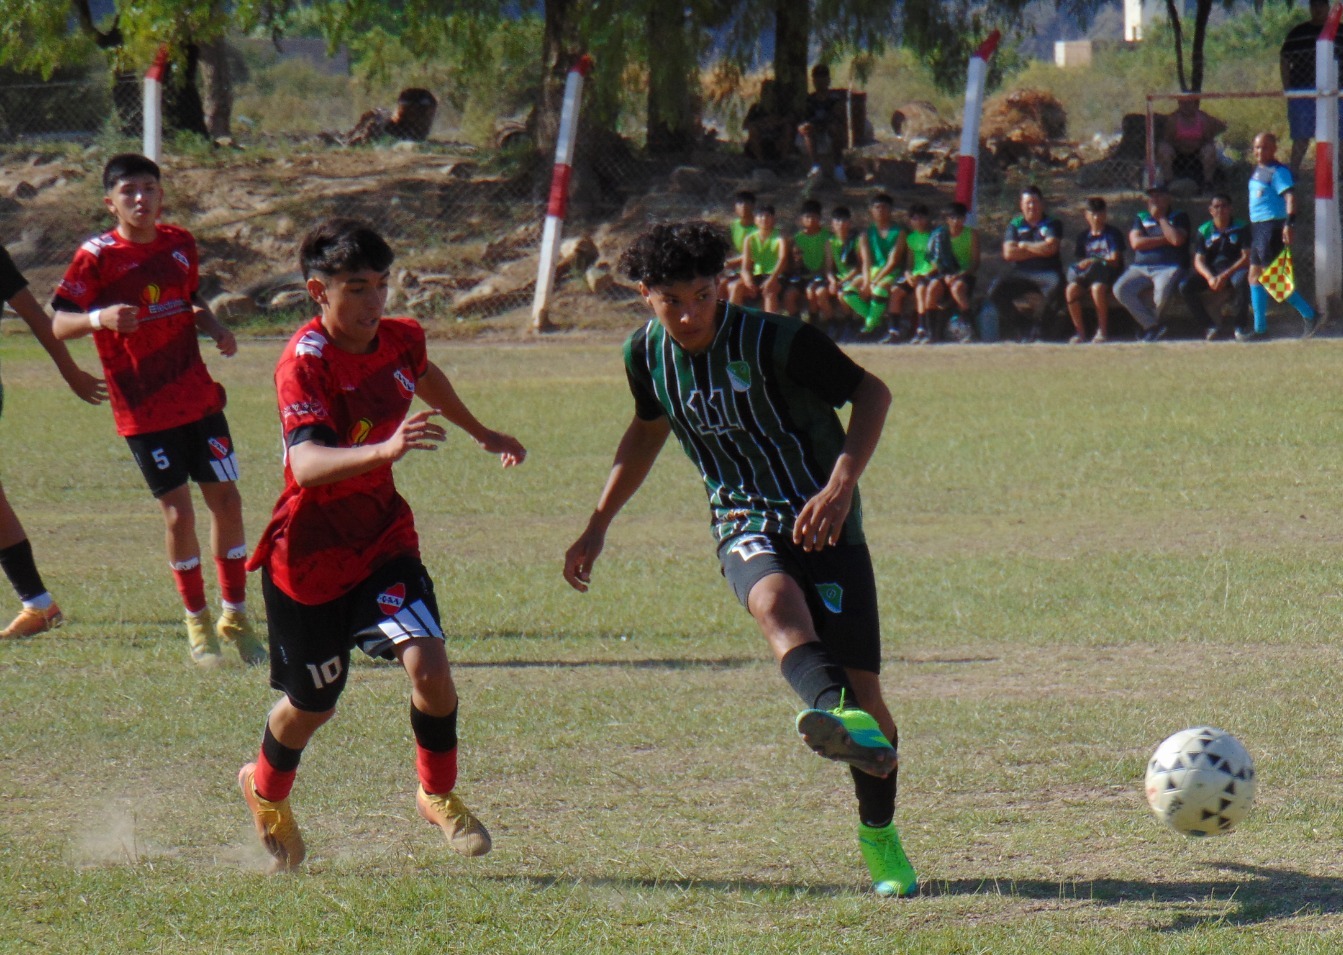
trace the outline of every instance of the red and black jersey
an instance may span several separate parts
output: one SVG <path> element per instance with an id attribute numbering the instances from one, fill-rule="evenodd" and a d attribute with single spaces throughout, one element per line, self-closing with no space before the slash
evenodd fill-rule
<path id="1" fill-rule="evenodd" d="M 295 483 L 286 451 L 284 488 L 248 566 L 252 570 L 265 566 L 278 588 L 300 603 L 314 605 L 338 598 L 354 588 L 386 561 L 400 555 L 420 556 L 412 511 L 395 487 L 391 464 L 332 484 L 303 488 Z M 315 439 L 332 446 L 345 448 L 384 441 L 393 435 L 408 413 L 419 379 L 427 369 L 425 335 L 418 323 L 408 318 L 382 319 L 372 353 L 352 354 L 334 346 L 317 317 L 292 336 L 277 365 L 275 377 L 280 416 L 286 449 L 298 440 Z"/>
<path id="2" fill-rule="evenodd" d="M 82 243 L 57 290 L 52 303 L 55 309 L 81 313 L 113 305 L 139 305 L 139 328 L 127 336 L 107 329 L 92 333 L 103 366 L 118 433 L 128 436 L 169 429 L 197 421 L 224 408 L 224 389 L 212 379 L 201 357 L 191 299 L 199 285 L 197 248 L 189 231 L 172 225 L 158 225 L 156 238 L 150 243 L 134 243 L 111 231 Z"/>

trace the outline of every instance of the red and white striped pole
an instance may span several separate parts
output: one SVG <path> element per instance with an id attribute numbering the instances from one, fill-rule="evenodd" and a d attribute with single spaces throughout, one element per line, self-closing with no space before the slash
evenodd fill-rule
<path id="1" fill-rule="evenodd" d="M 979 155 L 979 132 L 982 118 L 988 63 L 1001 37 L 1000 31 L 994 30 L 976 51 L 969 62 L 960 148 L 957 163 L 957 174 L 955 199 L 965 205 L 969 211 L 967 222 L 972 225 L 976 222 L 977 206 L 977 167 Z"/>
<path id="2" fill-rule="evenodd" d="M 556 157 L 541 245 L 536 288 L 533 306 L 533 328 L 540 332 L 553 327 L 547 315 L 554 282 L 554 275 L 563 222 L 567 212 L 572 164 L 583 81 L 593 68 L 593 59 L 585 53 L 571 68 L 567 77 L 556 150 Z"/>
<path id="3" fill-rule="evenodd" d="M 1316 44 L 1315 215 L 1315 271 L 1317 307 L 1322 318 L 1328 316 L 1331 305 L 1336 305 L 1343 290 L 1343 240 L 1341 236 L 1338 199 L 1339 83 L 1338 64 L 1334 55 L 1335 38 L 1343 11 L 1343 4 L 1335 4 Z"/>
<path id="4" fill-rule="evenodd" d="M 162 135 L 162 82 L 166 70 L 169 52 L 168 46 L 160 46 L 152 65 L 145 74 L 143 96 L 143 155 L 157 163 L 161 157 Z"/>

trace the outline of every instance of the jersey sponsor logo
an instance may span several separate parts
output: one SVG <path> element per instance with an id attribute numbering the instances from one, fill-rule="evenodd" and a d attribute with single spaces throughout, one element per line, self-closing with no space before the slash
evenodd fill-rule
<path id="1" fill-rule="evenodd" d="M 733 390 L 740 393 L 749 390 L 751 383 L 751 371 L 749 363 L 744 361 L 730 361 L 726 367 L 728 377 Z"/>
<path id="2" fill-rule="evenodd" d="M 179 250 L 174 250 L 171 254 L 172 258 L 180 264 L 185 269 L 190 270 L 190 262 L 183 252 Z"/>
<path id="3" fill-rule="evenodd" d="M 314 331 L 310 331 L 302 335 L 297 344 L 295 351 L 297 356 L 321 357 L 327 340 L 324 336 Z"/>
<path id="4" fill-rule="evenodd" d="M 729 549 L 729 553 L 734 554 L 744 562 L 752 559 L 762 554 L 771 554 L 776 553 L 768 537 L 761 535 L 747 535 L 739 538 Z"/>
<path id="5" fill-rule="evenodd" d="M 393 377 L 403 393 L 408 397 L 413 397 L 415 393 L 415 382 L 404 370 L 400 369 L 393 372 Z"/>
<path id="6" fill-rule="evenodd" d="M 151 307 L 159 303 L 162 297 L 162 289 L 157 285 L 152 283 L 145 286 L 142 292 L 141 299 L 143 304 Z"/>
<path id="7" fill-rule="evenodd" d="M 363 444 L 367 440 L 373 429 L 373 422 L 368 418 L 362 418 L 353 424 L 349 430 L 347 437 L 348 441 L 351 446 L 358 446 Z"/>
<path id="8" fill-rule="evenodd" d="M 380 610 L 387 616 L 395 616 L 405 603 L 406 589 L 404 583 L 399 582 L 389 587 L 377 596 L 376 600 Z"/>
<path id="9" fill-rule="evenodd" d="M 209 437 L 207 442 L 213 455 L 216 459 L 222 460 L 228 457 L 232 453 L 228 437 Z"/>
<path id="10" fill-rule="evenodd" d="M 821 601 L 828 611 L 834 614 L 840 614 L 842 610 L 843 587 L 836 583 L 817 583 L 816 589 Z"/>
<path id="11" fill-rule="evenodd" d="M 301 401 L 288 404 L 281 409 L 282 418 L 301 417 L 309 417 L 326 418 L 328 414 L 324 404 L 318 401 Z"/>

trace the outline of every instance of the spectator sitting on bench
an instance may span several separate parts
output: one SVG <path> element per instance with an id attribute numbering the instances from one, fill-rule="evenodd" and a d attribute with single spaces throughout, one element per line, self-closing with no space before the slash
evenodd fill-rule
<path id="1" fill-rule="evenodd" d="M 1101 196 L 1087 199 L 1085 214 L 1089 229 L 1077 237 L 1075 249 L 1076 262 L 1069 268 L 1065 294 L 1068 310 L 1076 332 L 1069 342 L 1075 344 L 1086 342 L 1088 333 L 1083 314 L 1083 293 L 1089 294 L 1096 308 L 1097 331 L 1092 341 L 1097 344 L 1106 342 L 1109 337 L 1109 298 L 1113 285 L 1123 271 L 1126 243 L 1123 234 L 1108 222 L 1107 204 Z"/>
<path id="2" fill-rule="evenodd" d="M 1229 194 L 1219 193 L 1213 196 L 1210 206 L 1211 219 L 1198 229 L 1194 242 L 1193 270 L 1180 284 L 1180 292 L 1190 312 L 1204 326 L 1206 340 L 1213 341 L 1220 333 L 1220 302 L 1218 319 L 1210 317 L 1204 301 L 1205 294 L 1229 290 L 1232 296 L 1235 329 L 1246 333 L 1249 305 L 1249 290 L 1248 275 L 1250 239 L 1248 224 L 1243 220 L 1233 218 L 1233 202 Z"/>
<path id="3" fill-rule="evenodd" d="M 987 301 L 980 314 L 981 336 L 985 341 L 997 341 L 1002 316 L 1012 318 L 1012 333 L 1020 340 L 1033 343 L 1042 337 L 1044 319 L 1058 308 L 1062 290 L 1063 269 L 1060 256 L 1062 225 L 1058 219 L 1047 216 L 1043 194 L 1037 185 L 1027 185 L 1020 195 L 1021 214 L 1013 218 L 1005 229 L 1001 255 L 1010 267 L 997 278 L 987 292 Z M 1030 312 L 1024 333 L 1014 300 L 1030 293 L 1038 293 L 1041 300 Z"/>
<path id="4" fill-rule="evenodd" d="M 1174 113 L 1164 117 L 1164 127 L 1156 145 L 1156 158 L 1162 180 L 1170 182 L 1177 178 L 1195 179 L 1202 189 L 1213 185 L 1218 163 L 1216 138 L 1228 128 L 1226 123 L 1201 110 L 1198 97 L 1180 100 Z"/>
<path id="5" fill-rule="evenodd" d="M 1191 227 L 1186 213 L 1172 209 L 1171 198 L 1167 185 L 1159 182 L 1147 190 L 1147 210 L 1137 213 L 1129 234 L 1129 245 L 1135 252 L 1133 262 L 1115 284 L 1113 290 L 1116 297 L 1143 329 L 1141 340 L 1153 343 L 1166 334 L 1167 327 L 1159 316 L 1188 271 L 1188 246 Z"/>
<path id="6" fill-rule="evenodd" d="M 967 343 L 973 339 L 973 327 L 970 314 L 970 300 L 980 262 L 979 232 L 966 224 L 968 210 L 965 204 L 954 200 L 946 207 L 945 224 L 934 230 L 929 243 L 928 257 L 937 268 L 929 289 L 929 310 L 934 313 L 940 306 L 944 296 L 950 295 L 953 305 L 947 330 L 957 342 Z"/>

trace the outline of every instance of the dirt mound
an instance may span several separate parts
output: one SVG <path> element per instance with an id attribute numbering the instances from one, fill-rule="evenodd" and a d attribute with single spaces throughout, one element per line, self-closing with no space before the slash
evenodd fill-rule
<path id="1" fill-rule="evenodd" d="M 1060 101 L 1048 92 L 1031 89 L 1019 89 L 993 97 L 986 103 L 981 128 L 981 136 L 988 141 L 1001 140 L 1026 145 L 1038 145 L 1065 138 L 1067 131 L 1067 114 Z"/>

